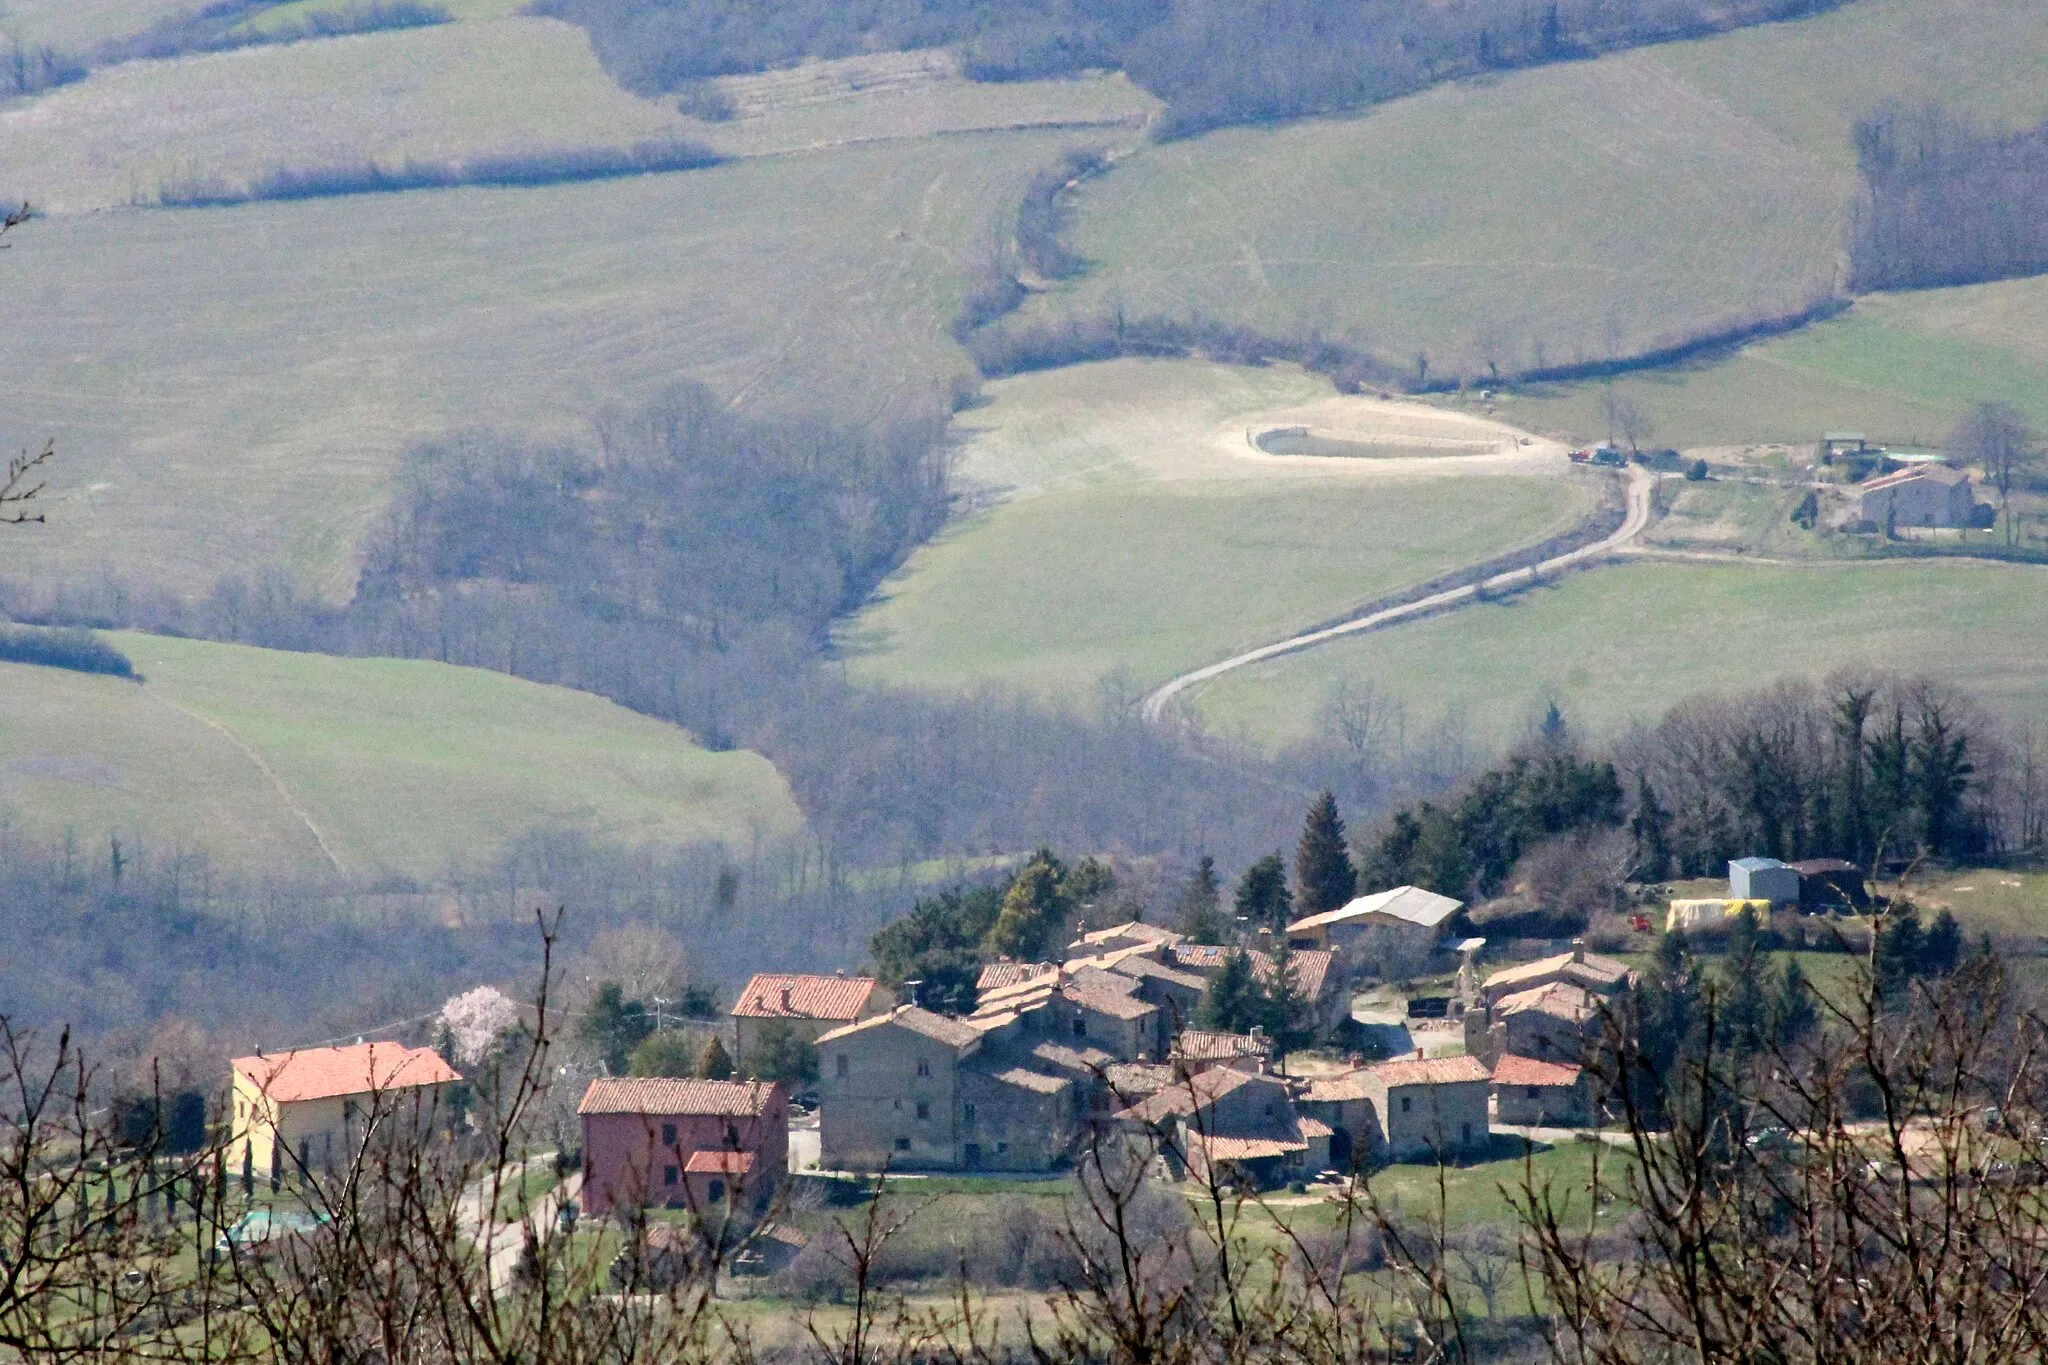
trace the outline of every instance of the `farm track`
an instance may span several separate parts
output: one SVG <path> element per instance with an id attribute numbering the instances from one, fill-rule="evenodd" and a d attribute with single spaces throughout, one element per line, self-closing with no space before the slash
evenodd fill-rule
<path id="1" fill-rule="evenodd" d="M 1461 571 L 1461 575 L 1484 574 L 1477 580 L 1410 600 L 1382 598 L 1366 604 L 1347 619 L 1273 642 L 1176 676 L 1146 695 L 1140 705 L 1140 714 L 1147 723 L 1160 724 L 1175 699 L 1192 688 L 1242 667 L 1312 649 L 1319 645 L 1458 608 L 1491 595 L 1529 587 L 1554 574 L 1604 560 L 1628 547 L 1647 527 L 1652 511 L 1650 495 L 1658 476 L 1636 465 L 1629 467 L 1621 525 L 1603 538 L 1531 564 L 1488 573 L 1526 551 L 1495 557 Z"/>

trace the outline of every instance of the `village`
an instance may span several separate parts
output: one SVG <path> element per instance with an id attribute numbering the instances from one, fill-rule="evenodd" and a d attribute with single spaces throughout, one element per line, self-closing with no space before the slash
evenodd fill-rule
<path id="1" fill-rule="evenodd" d="M 758 973 L 736 994 L 712 1053 L 748 1061 L 796 1044 L 816 1079 L 764 1080 L 723 1065 L 723 1075 L 598 1075 L 575 1103 L 581 1150 L 555 1162 L 560 1181 L 541 1204 L 556 1223 L 642 1229 L 677 1215 L 762 1226 L 761 1270 L 802 1245 L 775 1221 L 791 1179 L 1047 1178 L 1113 1151 L 1168 1188 L 1308 1191 L 1397 1163 L 1453 1165 L 1487 1161 L 1534 1144 L 1590 1139 L 1613 1115 L 1602 1062 L 1636 1025 L 1637 970 L 1582 943 L 1513 945 L 1516 958 L 1482 971 L 1488 941 L 1448 933 L 1462 902 L 1406 885 L 1215 945 L 1136 919 L 1079 933 L 1058 961 L 994 961 L 981 968 L 971 1009 L 951 1014 L 925 1005 L 918 980 L 892 990 L 872 976 Z M 284 1191 L 328 1175 L 358 1149 L 370 1116 L 408 1115 L 416 1133 L 460 1123 L 462 1074 L 434 1049 L 364 1042 L 236 1058 L 226 1164 L 248 1190 Z M 1665 929 L 1708 934 L 1738 919 L 1856 910 L 1863 884 L 1848 863 L 1747 858 L 1731 863 L 1726 897 L 1671 899 Z M 1242 1032 L 1197 1027 L 1205 1008 L 1243 972 L 1260 992 L 1282 987 L 1300 1021 L 1291 1049 L 1257 1023 Z M 1391 1018 L 1380 981 L 1445 982 L 1410 994 Z M 222 1235 L 270 1236 L 277 1213 Z"/>

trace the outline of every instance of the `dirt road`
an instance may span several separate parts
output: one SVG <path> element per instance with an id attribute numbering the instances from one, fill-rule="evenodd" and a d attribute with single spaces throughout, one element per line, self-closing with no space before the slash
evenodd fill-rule
<path id="1" fill-rule="evenodd" d="M 1658 476 L 1639 466 L 1629 467 L 1625 517 L 1621 526 L 1606 538 L 1536 564 L 1352 619 L 1332 626 L 1283 639 L 1179 675 L 1148 694 L 1141 703 L 1141 715 L 1149 724 L 1161 722 L 1175 699 L 1188 690 L 1238 668 L 1310 649 L 1318 645 L 1457 607 L 1488 594 L 1525 587 L 1551 574 L 1614 554 L 1640 536 L 1651 517 L 1651 493 Z"/>

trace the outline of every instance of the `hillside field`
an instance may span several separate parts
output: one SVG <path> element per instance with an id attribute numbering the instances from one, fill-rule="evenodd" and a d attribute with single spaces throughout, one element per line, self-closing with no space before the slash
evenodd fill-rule
<path id="1" fill-rule="evenodd" d="M 1862 430 L 1874 440 L 1905 448 L 1937 445 L 1974 403 L 1995 400 L 2011 403 L 2039 429 L 2048 429 L 2048 276 L 1939 290 L 1864 296 L 1846 314 L 1720 356 L 1616 378 L 1610 388 L 1635 402 L 1651 420 L 1653 443 L 1680 447 L 1753 443 L 1811 443 L 1827 430 Z M 1534 429 L 1569 433 L 1581 440 L 1607 436 L 1601 406 L 1606 383 L 1525 386 L 1495 399 L 1499 415 Z M 1467 396 L 1439 399 L 1455 409 L 1473 401 Z"/>
<path id="2" fill-rule="evenodd" d="M 108 636 L 147 678 L 145 684 L 26 665 L 0 664 L 0 808 L 40 837 L 73 832 L 85 849 L 101 849 L 110 831 L 166 848 L 201 848 L 231 866 L 374 878 L 387 872 L 436 879 L 453 863 L 483 863 L 507 840 L 542 824 L 574 825 L 596 837 L 632 842 L 726 841 L 737 847 L 796 830 L 801 820 L 781 776 L 758 754 L 703 751 L 684 732 L 586 694 L 429 662 L 333 658 L 130 634 Z"/>
<path id="3" fill-rule="evenodd" d="M 1074 241 L 1095 267 L 1080 283 L 1040 301 L 1036 313 L 1203 314 L 1284 335 L 1325 334 L 1371 348 L 1407 369 L 1427 354 L 1434 372 L 1487 373 L 1637 353 L 1752 316 L 1785 314 L 1835 287 L 1854 172 L 1850 126 L 1884 98 L 1940 99 L 1970 114 L 2019 125 L 2047 114 L 2048 11 L 2031 0 L 1858 0 L 1822 17 L 1440 87 L 1357 115 L 1222 131 L 1137 152 L 1078 194 Z"/>
<path id="4" fill-rule="evenodd" d="M 0 350 L 12 397 L 0 445 L 59 444 L 50 508 L 63 533 L 13 537 L 0 546 L 0 576 L 49 578 L 111 570 L 181 592 L 204 592 L 220 574 L 278 562 L 330 594 L 350 591 L 359 537 L 383 506 L 387 481 L 408 442 L 459 427 L 483 426 L 575 439 L 602 408 L 690 376 L 750 406 L 826 408 L 842 419 L 872 419 L 905 393 L 927 393 L 970 368 L 946 330 L 963 294 L 969 254 L 1021 180 L 1067 145 L 1059 132 L 987 133 L 734 163 L 709 170 L 534 189 L 457 189 L 198 210 L 55 216 L 14 233 L 5 260 L 12 317 Z"/>
<path id="5" fill-rule="evenodd" d="M 1635 562 L 1591 569 L 1532 592 L 1227 674 L 1199 691 L 1192 706 L 1208 726 L 1275 746 L 1302 738 L 1318 705 L 1340 678 L 1371 685 L 1433 715 L 1447 705 L 1465 711 L 1477 742 L 1504 743 L 1546 702 L 1554 699 L 1582 732 L 1608 736 L 1634 721 L 1654 722 L 1671 703 L 1695 694 L 1746 692 L 1785 677 L 1818 677 L 1842 666 L 1857 665 L 1939 678 L 2018 722 L 2048 723 L 2048 669 L 2043 669 L 2041 641 L 2048 636 L 2048 569 L 1967 562 L 1888 562 L 1848 565 L 1817 563 L 1792 566 Z"/>
<path id="6" fill-rule="evenodd" d="M 1284 368 L 1238 369 L 1198 362 L 1126 360 L 1019 377 L 989 385 L 989 406 L 965 414 L 961 475 L 995 501 L 913 557 L 842 641 L 857 677 L 946 688 L 996 684 L 1080 698 L 1111 672 L 1144 684 L 1345 612 L 1367 600 L 1563 529 L 1585 514 L 1591 499 L 1554 446 L 1519 450 L 1510 435 L 1476 424 L 1463 434 L 1501 435 L 1507 452 L 1491 456 L 1367 459 L 1263 456 L 1246 444 L 1246 425 L 1304 420 L 1345 430 L 1399 421 L 1431 435 L 1429 410 L 1334 397 L 1323 380 Z"/>

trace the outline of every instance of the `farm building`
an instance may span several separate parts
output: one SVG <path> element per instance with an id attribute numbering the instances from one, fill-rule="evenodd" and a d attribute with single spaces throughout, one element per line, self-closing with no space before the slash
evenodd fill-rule
<path id="1" fill-rule="evenodd" d="M 893 994 L 869 977 L 761 974 L 754 975 L 740 991 L 730 1012 L 734 1019 L 738 1055 L 744 1059 L 755 1053 L 763 1028 L 773 1022 L 789 1028 L 813 1043 L 822 1033 L 884 1012 L 894 1004 Z"/>
<path id="2" fill-rule="evenodd" d="M 1869 901 L 1861 868 L 1843 859 L 1819 858 L 1790 864 L 1800 877 L 1800 907 L 1810 912 L 1834 909 L 1861 910 Z"/>
<path id="3" fill-rule="evenodd" d="M 636 1208 L 649 1205 L 706 1209 L 732 1201 L 764 1208 L 787 1167 L 788 1112 L 786 1095 L 780 1085 L 749 1082 L 657 1078 L 600 1078 L 592 1081 L 578 1107 L 583 1133 L 583 1206 L 599 1217 L 615 1207 Z"/>
<path id="4" fill-rule="evenodd" d="M 1492 1070 L 1493 1118 L 1499 1123 L 1546 1127 L 1578 1127 L 1592 1123 L 1592 1105 L 1583 1067 L 1510 1054 L 1499 1057 Z"/>
<path id="5" fill-rule="evenodd" d="M 1970 476 L 1946 465 L 1918 465 L 1865 482 L 1859 488 L 1861 518 L 1877 526 L 1957 528 L 1972 525 L 1976 504 Z"/>
<path id="6" fill-rule="evenodd" d="M 1761 900 L 1773 905 L 1794 905 L 1800 901 L 1800 874 L 1791 866 L 1774 858 L 1748 857 L 1729 862 L 1729 897 L 1733 900 Z"/>
<path id="7" fill-rule="evenodd" d="M 1441 1058 L 1414 1058 L 1385 1062 L 1365 1069 L 1366 1085 L 1380 1122 L 1386 1155 L 1393 1161 L 1436 1161 L 1485 1153 L 1491 1142 L 1489 1111 L 1490 1070 L 1478 1057 L 1468 1056 Z"/>
<path id="8" fill-rule="evenodd" d="M 394 1115 L 415 1123 L 429 1119 L 447 1087 L 463 1079 L 431 1049 L 414 1049 L 389 1041 L 238 1057 L 232 1060 L 232 1124 L 229 1157 L 246 1171 L 272 1179 L 332 1168 L 337 1160 L 345 1165 L 371 1119 Z"/>
<path id="9" fill-rule="evenodd" d="M 1678 898 L 1669 902 L 1666 921 L 1666 931 L 1711 929 L 1737 917 L 1745 907 L 1752 909 L 1760 921 L 1768 918 L 1771 908 L 1769 900 L 1716 898 Z"/>
<path id="10" fill-rule="evenodd" d="M 1464 903 L 1414 886 L 1405 886 L 1357 898 L 1337 909 L 1299 919 L 1285 927 L 1290 942 L 1303 949 L 1337 951 L 1353 964 L 1375 964 L 1386 974 L 1422 963 L 1434 950 L 1446 924 Z"/>

